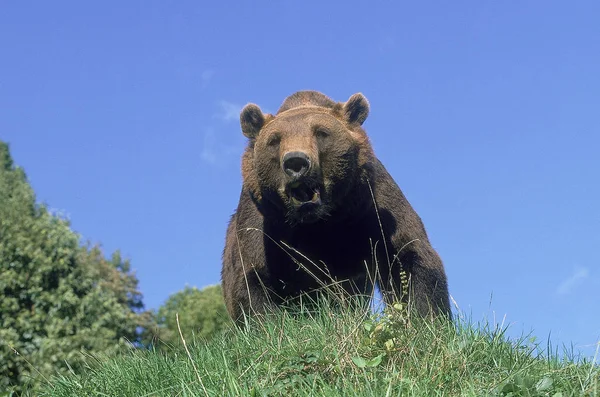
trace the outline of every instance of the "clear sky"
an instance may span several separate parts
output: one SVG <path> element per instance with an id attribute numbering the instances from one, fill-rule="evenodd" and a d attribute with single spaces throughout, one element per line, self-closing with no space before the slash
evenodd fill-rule
<path id="1" fill-rule="evenodd" d="M 365 94 L 372 106 L 365 125 L 377 153 L 424 221 L 432 243 L 445 261 L 452 297 L 476 320 L 505 317 L 515 335 L 533 329 L 536 336 L 574 345 L 591 355 L 600 332 L 600 1 L 464 2 L 183 1 L 167 2 L 141 0 L 122 2 L 5 2 L 0 9 L 0 139 L 9 142 L 15 162 L 25 169 L 40 201 L 69 215 L 74 229 L 93 242 L 101 242 L 107 254 L 118 248 L 132 260 L 148 308 L 157 308 L 169 295 L 188 285 L 201 287 L 219 282 L 226 224 L 237 203 L 241 184 L 240 157 L 245 143 L 238 124 L 239 111 L 246 102 L 258 103 L 266 111 L 275 111 L 286 96 L 300 89 L 316 89 L 341 102 L 357 91 Z"/>

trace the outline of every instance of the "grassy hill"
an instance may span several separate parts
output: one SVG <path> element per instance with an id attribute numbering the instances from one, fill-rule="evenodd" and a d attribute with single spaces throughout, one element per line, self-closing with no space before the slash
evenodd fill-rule
<path id="1" fill-rule="evenodd" d="M 444 321 L 408 320 L 403 309 L 397 306 L 377 316 L 369 313 L 328 308 L 296 315 L 284 312 L 252 324 L 247 330 L 231 329 L 207 341 L 197 340 L 191 335 L 183 335 L 188 349 L 178 346 L 152 351 L 133 350 L 116 358 L 88 358 L 88 370 L 83 374 L 51 379 L 43 395 L 58 396 L 334 396 L 560 396 L 600 395 L 600 369 L 589 360 L 564 358 L 548 346 L 539 346 L 528 336 L 509 341 L 505 336 L 506 329 L 486 323 L 478 324 L 459 318 L 452 324 Z"/>

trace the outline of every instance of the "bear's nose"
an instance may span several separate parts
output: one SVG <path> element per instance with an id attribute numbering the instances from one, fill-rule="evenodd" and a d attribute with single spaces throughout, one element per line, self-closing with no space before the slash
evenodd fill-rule
<path id="1" fill-rule="evenodd" d="M 283 168 L 286 173 L 290 176 L 296 178 L 300 177 L 305 174 L 306 174 L 310 167 L 310 162 L 309 158 L 305 153 L 297 151 L 286 153 L 283 158 Z"/>

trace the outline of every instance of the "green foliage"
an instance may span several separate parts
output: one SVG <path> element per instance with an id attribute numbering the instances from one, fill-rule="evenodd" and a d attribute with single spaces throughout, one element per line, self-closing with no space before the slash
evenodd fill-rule
<path id="1" fill-rule="evenodd" d="M 156 316 L 156 321 L 158 328 L 154 337 L 171 346 L 181 345 L 181 340 L 176 319 L 178 313 L 181 330 L 185 338 L 194 337 L 208 339 L 224 329 L 227 325 L 231 323 L 223 300 L 222 289 L 220 285 L 212 285 L 200 290 L 194 287 L 187 287 L 171 296 L 159 309 Z"/>
<path id="2" fill-rule="evenodd" d="M 15 168 L 6 144 L 0 141 L 0 392 L 7 390 L 21 391 L 26 388 L 36 388 L 41 381 L 57 373 L 78 372 L 83 364 L 84 352 L 114 353 L 127 344 L 139 340 L 138 327 L 147 325 L 150 315 L 141 312 L 143 306 L 135 275 L 130 272 L 129 262 L 123 260 L 117 251 L 108 261 L 98 247 L 81 246 L 79 236 L 71 230 L 68 222 L 36 203 L 34 194 L 21 168 Z"/>
<path id="3" fill-rule="evenodd" d="M 315 312 L 293 313 L 282 311 L 255 323 L 252 319 L 250 328 L 243 330 L 231 328 L 207 341 L 190 342 L 190 355 L 176 348 L 166 354 L 149 351 L 137 351 L 115 358 L 103 358 L 82 375 L 54 378 L 44 394 L 58 397 L 110 395 L 128 396 L 155 395 L 234 396 L 405 396 L 594 396 L 600 393 L 600 369 L 591 362 L 534 353 L 535 348 L 524 339 L 506 340 L 504 329 L 486 324 L 476 325 L 457 318 L 456 323 L 406 318 L 404 310 L 392 309 L 381 316 L 363 312 L 322 307 Z M 394 338 L 393 348 L 389 349 L 385 343 Z"/>

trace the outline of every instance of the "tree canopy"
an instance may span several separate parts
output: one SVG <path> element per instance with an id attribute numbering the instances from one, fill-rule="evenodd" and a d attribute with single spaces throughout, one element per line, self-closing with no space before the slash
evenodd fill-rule
<path id="1" fill-rule="evenodd" d="M 111 354 L 126 346 L 139 341 L 141 329 L 149 324 L 149 313 L 143 311 L 142 295 L 138 289 L 138 281 L 128 262 L 117 251 L 107 260 L 98 246 L 82 245 L 78 234 L 71 230 L 69 222 L 62 217 L 52 213 L 47 207 L 36 203 L 36 198 L 23 170 L 15 166 L 6 143 L 0 141 L 0 391 L 10 389 L 18 391 L 26 385 L 34 385 L 51 375 L 79 369 L 85 361 L 82 352 Z"/>

